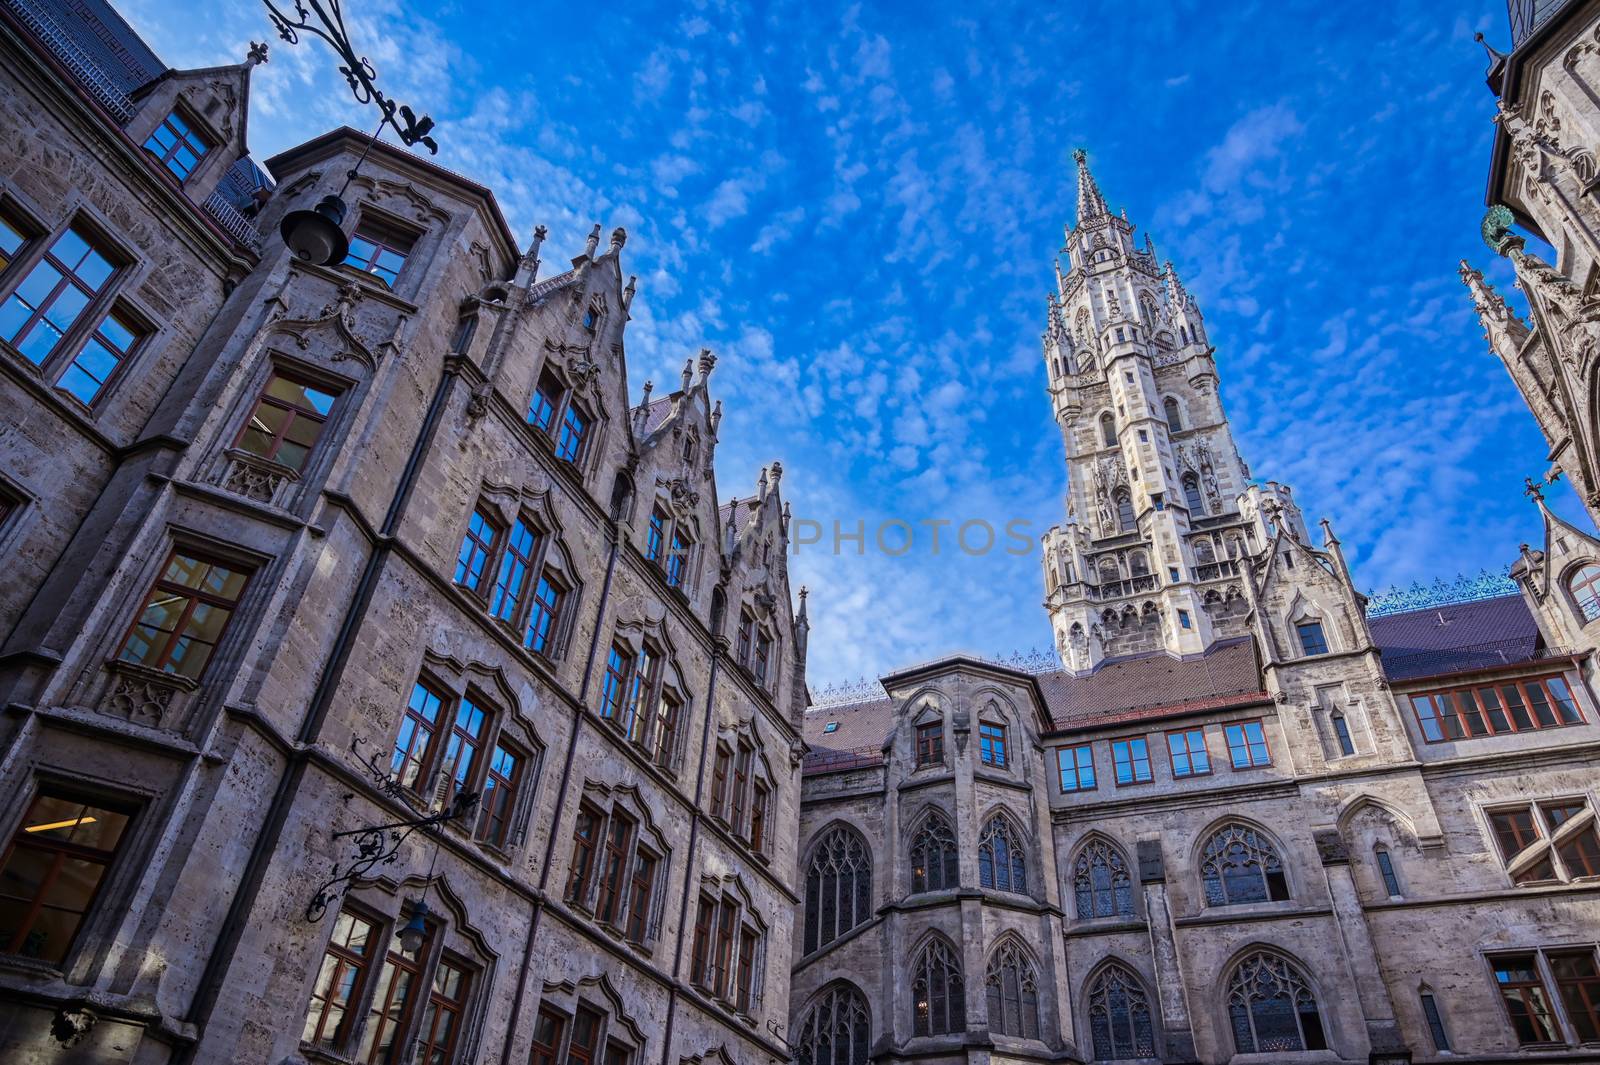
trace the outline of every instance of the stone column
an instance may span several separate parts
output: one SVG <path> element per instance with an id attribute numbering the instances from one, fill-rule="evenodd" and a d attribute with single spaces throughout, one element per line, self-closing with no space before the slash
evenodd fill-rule
<path id="1" fill-rule="evenodd" d="M 1314 830 L 1314 839 L 1324 870 L 1345 961 L 1352 978 L 1367 1031 L 1370 1065 L 1410 1065 L 1412 1055 L 1404 1040 L 1395 1016 L 1394 1007 L 1377 961 L 1376 952 L 1355 885 L 1345 838 L 1336 828 Z"/>
<path id="2" fill-rule="evenodd" d="M 1175 942 L 1175 930 L 1171 918 L 1164 872 L 1164 860 L 1159 839 L 1141 839 L 1136 842 L 1136 858 L 1150 938 L 1160 1022 L 1165 1048 L 1165 1060 L 1176 1065 L 1198 1062 L 1195 1047 L 1185 982 Z"/>

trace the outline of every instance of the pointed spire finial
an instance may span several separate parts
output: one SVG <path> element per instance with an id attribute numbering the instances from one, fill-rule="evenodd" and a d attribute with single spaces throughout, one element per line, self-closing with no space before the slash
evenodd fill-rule
<path id="1" fill-rule="evenodd" d="M 637 279 L 636 275 L 630 275 L 628 283 L 625 288 L 622 295 L 623 308 L 626 313 L 630 308 L 636 292 L 636 283 Z"/>
<path id="2" fill-rule="evenodd" d="M 256 42 L 252 40 L 247 55 L 245 65 L 252 66 L 268 63 L 268 44 L 261 42 Z"/>
<path id="3" fill-rule="evenodd" d="M 1525 489 L 1524 494 L 1526 495 L 1542 508 L 1544 506 L 1544 502 L 1542 486 L 1530 477 L 1525 479 Z"/>
<path id="4" fill-rule="evenodd" d="M 699 350 L 698 367 L 703 385 L 707 382 L 711 373 L 715 367 L 718 358 L 709 349 L 704 347 Z"/>
<path id="5" fill-rule="evenodd" d="M 1319 523 L 1324 533 L 1324 546 L 1329 547 L 1336 546 L 1340 544 L 1332 529 L 1330 520 L 1324 516 Z"/>
<path id="6" fill-rule="evenodd" d="M 693 359 L 687 359 L 681 375 L 682 385 L 682 390 L 687 391 L 690 386 L 693 374 Z"/>
<path id="7" fill-rule="evenodd" d="M 1087 165 L 1087 154 L 1081 147 L 1073 151 L 1073 157 L 1077 164 L 1078 176 L 1077 222 L 1080 227 L 1088 221 L 1106 216 L 1108 212 L 1105 202 Z"/>
<path id="8" fill-rule="evenodd" d="M 627 239 L 627 235 L 624 227 L 616 227 L 611 235 L 609 248 L 609 252 L 613 254 L 619 252 L 625 244 Z"/>
<path id="9" fill-rule="evenodd" d="M 601 230 L 601 226 L 597 221 L 594 225 L 587 239 L 584 253 L 587 258 L 592 259 L 596 256 L 599 243 Z"/>

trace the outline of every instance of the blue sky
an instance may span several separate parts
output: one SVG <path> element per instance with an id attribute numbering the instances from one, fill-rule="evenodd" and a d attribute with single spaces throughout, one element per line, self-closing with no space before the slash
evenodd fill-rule
<path id="1" fill-rule="evenodd" d="M 958 647 L 990 652 L 1049 645 L 1037 553 L 965 555 L 945 533 L 935 555 L 925 520 L 1020 522 L 1035 536 L 1062 516 L 1065 466 L 1046 398 L 1039 340 L 1052 261 L 1076 200 L 1070 150 L 1083 145 L 1109 202 L 1154 239 L 1202 304 L 1240 449 L 1257 476 L 1293 484 L 1311 520 L 1330 516 L 1365 588 L 1505 566 L 1541 529 L 1520 485 L 1544 469 L 1542 440 L 1501 366 L 1489 356 L 1455 267 L 1466 255 L 1506 291 L 1510 272 L 1477 239 L 1494 111 L 1474 30 L 1506 43 L 1505 7 L 1492 2 L 1359 4 L 832 4 L 402 4 L 389 0 L 347 0 L 353 29 L 392 95 L 438 120 L 439 161 L 492 187 L 519 235 L 548 224 L 547 264 L 575 255 L 593 221 L 629 229 L 626 266 L 641 277 L 628 338 L 631 386 L 673 387 L 684 359 L 704 343 L 720 355 L 714 386 L 727 407 L 717 465 L 720 496 L 749 495 L 761 465 L 781 457 L 795 517 L 818 521 L 829 534 L 791 559 L 792 578 L 812 588 L 812 684 L 872 675 Z M 339 123 L 370 129 L 319 44 L 277 42 L 257 0 L 123 0 L 122 10 L 166 61 L 184 67 L 239 61 L 250 38 L 272 40 L 271 63 L 255 72 L 250 138 L 259 159 Z M 919 531 L 909 552 L 890 556 L 872 545 L 872 529 L 897 518 Z M 868 530 L 867 551 L 832 551 L 832 524 Z M 1552 495 L 1571 514 L 1569 490 Z"/>

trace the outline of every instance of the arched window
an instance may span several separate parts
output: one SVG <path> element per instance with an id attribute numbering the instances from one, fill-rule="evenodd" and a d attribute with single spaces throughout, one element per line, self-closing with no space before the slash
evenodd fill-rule
<path id="1" fill-rule="evenodd" d="M 1200 539 L 1193 542 L 1194 551 L 1197 564 L 1210 564 L 1216 561 L 1215 551 L 1210 541 L 1205 539 Z"/>
<path id="2" fill-rule="evenodd" d="M 1102 414 L 1099 421 L 1103 447 L 1114 447 L 1118 444 L 1114 420 L 1111 414 L 1107 412 Z"/>
<path id="3" fill-rule="evenodd" d="M 1115 495 L 1115 502 L 1117 510 L 1119 528 L 1123 531 L 1131 531 L 1135 526 L 1135 514 L 1131 496 L 1126 490 L 1118 490 Z"/>
<path id="4" fill-rule="evenodd" d="M 1011 892 L 1026 893 L 1025 853 L 1018 836 L 1004 816 L 996 815 L 988 821 L 980 837 L 978 853 L 981 886 Z"/>
<path id="5" fill-rule="evenodd" d="M 933 812 L 926 817 L 914 837 L 911 849 L 911 859 L 913 874 L 913 892 L 934 891 L 958 887 L 958 854 L 956 840 L 948 820 L 941 813 Z"/>
<path id="6" fill-rule="evenodd" d="M 1088 995 L 1090 1028 L 1095 1060 L 1112 1060 L 1156 1056 L 1155 1039 L 1148 998 L 1138 977 L 1124 966 L 1113 963 L 1105 966 L 1089 985 Z"/>
<path id="7" fill-rule="evenodd" d="M 1098 562 L 1099 579 L 1100 583 L 1113 583 L 1121 579 L 1116 560 L 1111 557 L 1104 557 Z"/>
<path id="8" fill-rule="evenodd" d="M 956 954 L 946 940 L 932 937 L 917 955 L 912 966 L 913 1031 L 916 1036 L 943 1034 L 965 1030 L 965 1011 L 964 988 L 960 963 Z"/>
<path id="9" fill-rule="evenodd" d="M 1170 430 L 1175 432 L 1183 429 L 1180 409 L 1175 399 L 1169 396 L 1165 398 L 1163 403 L 1166 420 Z"/>
<path id="10" fill-rule="evenodd" d="M 1206 512 L 1197 477 L 1192 474 L 1184 475 L 1182 482 L 1186 504 L 1192 516 L 1203 516 Z"/>
<path id="11" fill-rule="evenodd" d="M 1130 917 L 1134 915 L 1131 880 L 1126 862 L 1120 851 L 1105 840 L 1095 838 L 1081 848 L 1074 862 L 1073 873 L 1077 915 L 1079 919 L 1119 916 Z"/>
<path id="12" fill-rule="evenodd" d="M 992 1032 L 1029 1039 L 1040 1039 L 1038 982 L 1035 968 L 1030 958 L 1017 942 L 1008 938 L 996 950 L 988 965 L 985 980 L 989 1028 Z"/>
<path id="13" fill-rule="evenodd" d="M 859 835 L 841 825 L 828 831 L 815 847 L 807 874 L 806 897 L 805 952 L 810 953 L 831 942 L 871 916 L 871 859 Z"/>
<path id="14" fill-rule="evenodd" d="M 1228 985 L 1228 1009 L 1231 1029 L 1239 1053 L 1263 1053 L 1327 1049 L 1327 1043 L 1315 996 L 1301 971 L 1286 959 L 1266 952 L 1257 952 L 1247 957 L 1236 966 Z"/>
<path id="15" fill-rule="evenodd" d="M 1275 848 L 1257 829 L 1241 823 L 1229 823 L 1213 834 L 1207 842 L 1202 853 L 1201 869 L 1207 906 L 1216 906 L 1286 899 L 1290 898 L 1283 864 Z"/>
<path id="16" fill-rule="evenodd" d="M 1569 588 L 1585 621 L 1590 621 L 1600 618 L 1600 565 L 1591 563 L 1583 566 L 1569 578 Z"/>
<path id="17" fill-rule="evenodd" d="M 1131 554 L 1129 559 L 1130 575 L 1135 577 L 1149 574 L 1150 570 L 1146 555 L 1141 551 L 1136 551 Z"/>
<path id="18" fill-rule="evenodd" d="M 1338 710 L 1334 710 L 1330 716 L 1330 720 L 1341 755 L 1347 756 L 1355 754 L 1353 739 L 1344 714 Z"/>
<path id="19" fill-rule="evenodd" d="M 839 983 L 830 988 L 805 1016 L 800 1025 L 796 1053 L 798 1065 L 867 1065 L 870 1046 L 870 1015 L 866 999 L 859 990 L 849 984 Z"/>

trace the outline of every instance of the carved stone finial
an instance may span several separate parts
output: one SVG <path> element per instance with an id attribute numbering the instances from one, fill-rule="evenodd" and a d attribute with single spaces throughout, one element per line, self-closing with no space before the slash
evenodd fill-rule
<path id="1" fill-rule="evenodd" d="M 774 460 L 770 467 L 771 472 L 770 487 L 776 489 L 783 472 L 783 468 L 780 461 Z"/>
<path id="2" fill-rule="evenodd" d="M 722 417 L 722 404 L 720 398 L 716 403 L 712 411 L 710 419 L 710 429 L 714 438 L 716 436 Z"/>
<path id="3" fill-rule="evenodd" d="M 703 347 L 700 351 L 698 362 L 698 367 L 703 384 L 707 381 L 716 364 L 717 358 L 709 349 Z"/>
<path id="4" fill-rule="evenodd" d="M 650 399 L 650 395 L 653 389 L 653 382 L 650 380 L 646 380 L 643 385 L 643 397 L 641 405 L 648 405 Z"/>
<path id="5" fill-rule="evenodd" d="M 693 372 L 693 360 L 686 360 L 684 368 L 681 375 L 682 385 L 682 389 L 686 392 L 689 388 L 692 380 Z"/>
<path id="6" fill-rule="evenodd" d="M 268 43 L 251 41 L 250 47 L 247 53 L 246 65 L 251 67 L 268 62 Z"/>
<path id="7" fill-rule="evenodd" d="M 1510 208 L 1502 204 L 1495 204 L 1486 211 L 1481 224 L 1481 234 L 1485 243 L 1498 254 L 1508 256 L 1524 247 L 1525 241 L 1510 230 L 1516 220 Z"/>
<path id="8" fill-rule="evenodd" d="M 1525 478 L 1525 494 L 1537 504 L 1543 504 L 1543 495 L 1542 486 L 1531 478 Z"/>
<path id="9" fill-rule="evenodd" d="M 636 283 L 637 279 L 636 275 L 630 275 L 628 282 L 623 292 L 622 296 L 623 308 L 625 312 L 629 310 L 636 292 Z"/>
<path id="10" fill-rule="evenodd" d="M 585 251 L 585 256 L 591 259 L 595 257 L 598 248 L 601 230 L 600 223 L 595 223 L 586 242 Z"/>
<path id="11" fill-rule="evenodd" d="M 611 235 L 609 251 L 613 253 L 619 252 L 625 244 L 627 239 L 625 228 L 618 226 Z"/>

